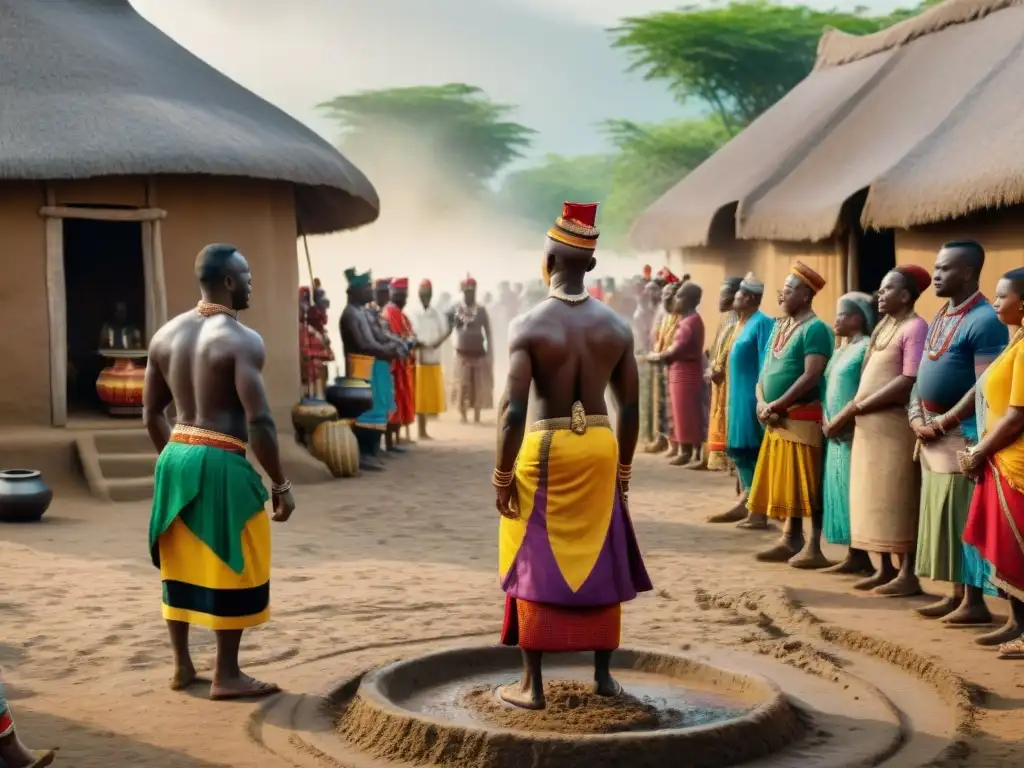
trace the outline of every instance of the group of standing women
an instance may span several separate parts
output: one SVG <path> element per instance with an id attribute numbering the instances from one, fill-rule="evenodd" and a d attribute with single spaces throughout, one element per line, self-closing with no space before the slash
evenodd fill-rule
<path id="1" fill-rule="evenodd" d="M 876 297 L 851 292 L 839 300 L 834 330 L 843 343 L 831 357 L 824 374 L 822 430 L 826 440 L 823 474 L 823 532 L 829 542 L 850 547 L 845 561 L 829 569 L 835 573 L 866 576 L 853 586 L 885 597 L 921 594 L 920 575 L 955 584 L 953 595 L 917 612 L 959 626 L 985 626 L 993 621 L 983 598 L 998 591 L 1009 600 L 1011 611 L 1006 626 L 975 638 L 978 645 L 998 645 L 1003 658 L 1024 658 L 1024 432 L 1024 357 L 1020 344 L 1024 314 L 1024 270 L 1009 271 L 996 285 L 994 305 L 989 305 L 977 286 L 985 253 L 977 243 L 950 243 L 940 252 L 934 275 L 915 265 L 900 266 L 885 276 Z M 930 325 L 913 310 L 918 297 L 934 283 L 937 294 L 949 300 Z M 1006 326 L 1017 328 L 1011 340 Z"/>

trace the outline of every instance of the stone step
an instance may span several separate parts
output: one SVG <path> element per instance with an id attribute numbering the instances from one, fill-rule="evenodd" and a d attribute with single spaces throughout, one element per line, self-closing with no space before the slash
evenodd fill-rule
<path id="1" fill-rule="evenodd" d="M 91 434 L 97 454 L 151 454 L 155 457 L 156 453 L 146 429 L 128 429 L 97 431 Z"/>
<path id="2" fill-rule="evenodd" d="M 151 475 L 147 477 L 138 477 L 107 479 L 105 483 L 107 492 L 111 501 L 120 502 L 148 500 L 152 498 L 154 489 L 154 479 Z"/>
<path id="3" fill-rule="evenodd" d="M 106 480 L 149 477 L 153 476 L 157 459 L 157 453 L 101 453 L 97 455 L 102 475 Z"/>

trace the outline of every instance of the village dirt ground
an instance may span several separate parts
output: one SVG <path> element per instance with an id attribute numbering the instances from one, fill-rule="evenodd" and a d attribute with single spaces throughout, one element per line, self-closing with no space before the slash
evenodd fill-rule
<path id="1" fill-rule="evenodd" d="M 503 599 L 496 583 L 496 515 L 490 481 L 493 458 L 493 427 L 463 427 L 447 419 L 433 426 L 437 439 L 394 461 L 386 474 L 295 489 L 299 508 L 290 523 L 276 526 L 272 622 L 247 636 L 242 650 L 248 671 L 297 692 L 320 692 L 350 673 L 424 648 L 424 644 L 493 642 L 498 637 Z M 19 729 L 33 746 L 61 746 L 59 765 L 93 768 L 118 765 L 156 768 L 251 767 L 281 764 L 250 738 L 247 724 L 255 703 L 210 703 L 201 687 L 185 694 L 168 691 L 169 654 L 159 608 L 160 581 L 147 556 L 147 504 L 103 505 L 60 495 L 41 525 L 0 527 L 0 658 Z M 780 591 L 831 625 L 894 642 L 969 680 L 980 730 L 966 765 L 1024 765 L 1020 726 L 1024 709 L 1024 662 L 997 661 L 994 651 L 972 646 L 973 630 L 951 630 L 917 618 L 911 611 L 915 601 L 872 598 L 853 593 L 845 579 L 756 564 L 750 555 L 770 537 L 704 523 L 706 516 L 733 503 L 733 481 L 726 476 L 675 469 L 647 455 L 637 459 L 630 502 L 635 525 L 656 590 L 627 606 L 623 643 L 680 650 L 697 645 L 741 645 L 786 633 L 757 607 L 777 604 Z M 197 630 L 192 641 L 200 667 L 210 667 L 212 636 Z M 729 604 L 745 592 L 740 603 L 755 610 L 738 611 Z"/>

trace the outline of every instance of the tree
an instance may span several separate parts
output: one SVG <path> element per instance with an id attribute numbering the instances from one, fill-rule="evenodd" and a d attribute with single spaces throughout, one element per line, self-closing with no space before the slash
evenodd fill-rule
<path id="1" fill-rule="evenodd" d="M 739 0 L 720 6 L 690 6 L 683 9 L 624 19 L 611 31 L 615 46 L 626 50 L 633 60 L 632 69 L 644 72 L 644 78 L 665 80 L 680 102 L 697 99 L 707 104 L 732 136 L 780 99 L 812 70 L 821 33 L 829 26 L 854 34 L 868 34 L 916 13 L 936 0 L 928 0 L 916 8 L 882 16 L 869 16 L 862 7 L 851 12 L 821 11 L 800 5 L 779 5 L 762 0 Z"/>
<path id="2" fill-rule="evenodd" d="M 660 196 L 712 154 L 729 139 L 729 134 L 722 122 L 716 117 L 671 122 L 657 125 L 640 125 L 627 120 L 607 121 L 603 128 L 618 150 L 610 190 L 606 199 L 602 219 L 602 227 L 611 234 L 613 241 L 624 237 L 635 218 Z"/>
<path id="3" fill-rule="evenodd" d="M 610 191 L 616 159 L 614 155 L 593 155 L 568 158 L 557 155 L 548 155 L 537 165 L 509 173 L 502 185 L 499 196 L 502 206 L 512 214 L 537 227 L 549 226 L 560 212 L 563 201 L 604 201 Z"/>
<path id="4" fill-rule="evenodd" d="M 493 102 L 477 86 L 455 83 L 439 86 L 418 86 L 369 91 L 340 96 L 318 105 L 341 126 L 341 146 L 373 176 L 375 168 L 379 173 L 401 175 L 403 165 L 407 175 L 415 175 L 428 186 L 441 181 L 461 191 L 480 192 L 495 175 L 530 145 L 534 130 L 508 119 L 513 107 Z"/>

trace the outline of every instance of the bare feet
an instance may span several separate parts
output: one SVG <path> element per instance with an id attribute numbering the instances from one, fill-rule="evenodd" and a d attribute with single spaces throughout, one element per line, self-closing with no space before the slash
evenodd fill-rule
<path id="1" fill-rule="evenodd" d="M 56 758 L 56 749 L 50 750 L 38 750 L 34 752 L 34 757 L 33 761 L 27 764 L 25 768 L 44 768 L 53 764 Z M 9 764 L 10 768 L 18 768 L 14 764 Z"/>
<path id="2" fill-rule="evenodd" d="M 764 530 L 769 529 L 767 515 L 750 513 L 745 519 L 737 524 L 736 528 L 747 530 Z"/>
<path id="3" fill-rule="evenodd" d="M 915 609 L 916 613 L 925 618 L 934 619 L 944 617 L 954 612 L 963 598 L 955 595 L 943 599 L 935 603 Z"/>
<path id="4" fill-rule="evenodd" d="M 1012 615 L 1011 615 L 1003 627 L 995 631 L 983 634 L 975 638 L 974 642 L 979 645 L 988 647 L 1000 645 L 1013 641 L 1024 636 L 1024 628 L 1021 627 Z"/>
<path id="5" fill-rule="evenodd" d="M 378 458 L 369 456 L 360 457 L 359 469 L 365 471 L 376 472 L 383 471 L 385 468 L 382 462 Z"/>
<path id="6" fill-rule="evenodd" d="M 792 567 L 805 570 L 815 570 L 825 568 L 834 564 L 826 558 L 821 550 L 819 541 L 813 536 L 798 554 L 788 560 L 788 564 Z"/>
<path id="7" fill-rule="evenodd" d="M 521 682 L 507 684 L 498 688 L 497 693 L 500 698 L 510 705 L 529 710 L 542 710 L 547 706 L 542 692 L 534 691 L 532 686 L 525 685 Z"/>
<path id="8" fill-rule="evenodd" d="M 853 575 L 870 574 L 874 573 L 874 568 L 867 553 L 861 550 L 851 548 L 848 552 L 846 559 L 840 563 L 823 571 L 825 573 L 844 575 Z"/>
<path id="9" fill-rule="evenodd" d="M 731 509 L 725 512 L 713 515 L 707 518 L 707 522 L 712 523 L 733 523 L 747 520 L 746 500 L 741 500 Z"/>
<path id="10" fill-rule="evenodd" d="M 872 590 L 872 594 L 888 597 L 910 597 L 919 595 L 923 593 L 918 577 L 913 574 L 905 575 L 901 574 L 891 581 Z"/>
<path id="11" fill-rule="evenodd" d="M 707 464 L 703 457 L 699 457 L 689 462 L 686 466 L 687 469 L 700 471 L 701 470 L 707 470 Z"/>
<path id="12" fill-rule="evenodd" d="M 668 458 L 673 458 L 680 454 L 680 446 L 676 443 L 669 443 L 667 452 L 664 455 Z"/>
<path id="13" fill-rule="evenodd" d="M 609 674 L 604 675 L 595 675 L 594 691 L 596 695 L 607 697 L 615 697 L 622 693 L 622 686 Z"/>
<path id="14" fill-rule="evenodd" d="M 668 462 L 670 466 L 688 466 L 688 460 L 686 456 L 680 455 L 676 455 Z"/>
<path id="15" fill-rule="evenodd" d="M 872 591 L 894 580 L 898 575 L 896 571 L 890 568 L 879 568 L 873 575 L 854 584 L 853 588 L 860 591 Z"/>
<path id="16" fill-rule="evenodd" d="M 943 618 L 942 622 L 948 626 L 959 627 L 981 626 L 991 624 L 993 620 L 991 613 L 984 603 L 969 603 L 965 600 L 957 609 Z"/>
<path id="17" fill-rule="evenodd" d="M 783 537 L 776 545 L 767 550 L 760 552 L 755 555 L 755 559 L 761 562 L 769 562 L 782 563 L 787 562 L 802 551 L 805 542 L 803 537 Z"/>
<path id="18" fill-rule="evenodd" d="M 189 662 L 176 668 L 169 682 L 170 689 L 174 691 L 184 690 L 198 682 L 210 682 L 207 680 L 199 677 L 192 663 Z"/>
<path id="19" fill-rule="evenodd" d="M 236 678 L 215 678 L 211 686 L 210 693 L 211 700 L 217 701 L 244 698 L 251 698 L 267 696 L 279 692 L 280 688 L 276 684 L 263 682 L 241 672 Z"/>
<path id="20" fill-rule="evenodd" d="M 1004 659 L 1024 659 L 1024 638 L 1020 638 L 1003 644 L 999 648 L 999 658 Z"/>
<path id="21" fill-rule="evenodd" d="M 668 446 L 667 440 L 662 436 L 659 437 L 645 446 L 645 452 L 653 454 L 665 451 Z"/>

